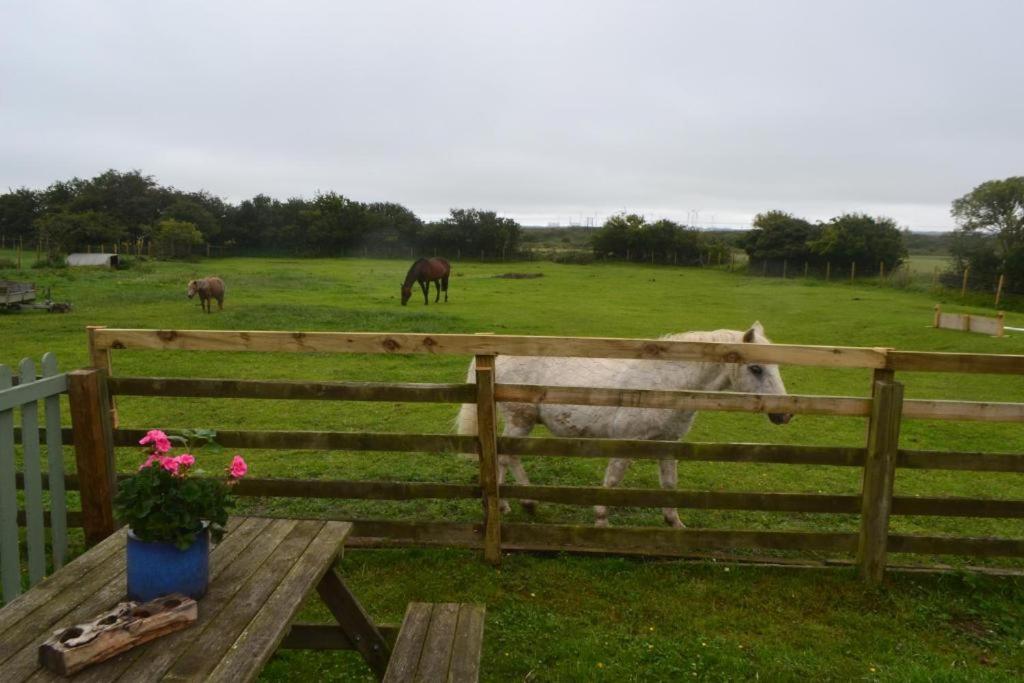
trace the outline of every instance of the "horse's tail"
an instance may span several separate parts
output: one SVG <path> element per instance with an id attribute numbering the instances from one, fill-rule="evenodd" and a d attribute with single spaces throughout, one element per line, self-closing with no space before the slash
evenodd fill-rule
<path id="1" fill-rule="evenodd" d="M 478 432 L 478 421 L 477 406 L 474 404 L 462 404 L 455 420 L 455 427 L 458 434 L 463 435 L 476 435 Z M 466 378 L 467 383 L 475 383 L 475 361 L 471 361 Z M 476 454 L 463 454 L 468 458 L 473 458 Z"/>
<path id="2" fill-rule="evenodd" d="M 478 431 L 478 424 L 477 407 L 473 404 L 462 404 L 456 419 L 456 429 L 458 434 L 463 435 L 475 435 Z"/>
<path id="3" fill-rule="evenodd" d="M 461 435 L 478 434 L 478 422 L 477 409 L 476 404 L 462 404 L 455 421 L 456 432 Z M 466 378 L 466 383 L 475 383 L 475 360 L 472 360 L 467 371 Z"/>

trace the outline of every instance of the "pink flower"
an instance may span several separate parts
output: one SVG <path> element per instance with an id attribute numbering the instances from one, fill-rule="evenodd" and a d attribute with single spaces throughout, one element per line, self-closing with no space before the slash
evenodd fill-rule
<path id="1" fill-rule="evenodd" d="M 149 431 L 139 442 L 140 445 L 152 444 L 156 452 L 165 453 L 171 449 L 171 442 L 163 431 L 154 429 Z"/>
<path id="2" fill-rule="evenodd" d="M 162 467 L 173 474 L 177 474 L 179 469 L 179 463 L 177 458 L 169 457 L 159 457 L 159 461 Z"/>
<path id="3" fill-rule="evenodd" d="M 156 461 L 158 457 L 156 454 L 152 454 L 139 466 L 139 470 L 145 469 L 151 467 L 154 461 Z"/>
<path id="4" fill-rule="evenodd" d="M 239 455 L 235 455 L 229 468 L 229 473 L 232 478 L 237 479 L 243 477 L 247 472 L 248 467 L 244 459 Z"/>
<path id="5" fill-rule="evenodd" d="M 176 459 L 180 466 L 187 468 L 192 466 L 195 461 L 195 457 L 190 454 L 182 454 L 176 458 Z"/>

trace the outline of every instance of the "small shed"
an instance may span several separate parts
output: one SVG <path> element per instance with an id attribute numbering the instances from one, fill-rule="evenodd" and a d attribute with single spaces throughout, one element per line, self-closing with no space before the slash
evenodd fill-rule
<path id="1" fill-rule="evenodd" d="M 118 266 L 118 254 L 114 253 L 74 253 L 68 255 L 66 259 L 67 265 L 73 267 L 103 267 L 115 270 Z"/>

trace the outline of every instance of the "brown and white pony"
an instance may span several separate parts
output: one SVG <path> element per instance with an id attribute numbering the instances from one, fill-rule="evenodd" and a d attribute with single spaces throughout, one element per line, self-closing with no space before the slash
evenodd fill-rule
<path id="1" fill-rule="evenodd" d="M 223 304 L 225 292 L 225 286 L 223 280 L 218 277 L 208 277 L 202 279 L 189 281 L 187 287 L 187 295 L 190 300 L 197 294 L 199 295 L 201 306 L 205 312 L 211 313 L 210 299 L 217 299 L 219 310 L 223 310 Z"/>

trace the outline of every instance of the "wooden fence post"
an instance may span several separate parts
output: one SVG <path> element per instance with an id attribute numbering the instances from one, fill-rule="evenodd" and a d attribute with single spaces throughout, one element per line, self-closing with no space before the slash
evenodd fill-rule
<path id="1" fill-rule="evenodd" d="M 826 282 L 830 281 L 831 268 L 831 264 L 830 261 L 826 263 Z"/>
<path id="2" fill-rule="evenodd" d="M 1000 274 L 997 285 L 994 307 L 998 307 L 1000 300 L 1004 284 L 1004 274 Z"/>
<path id="3" fill-rule="evenodd" d="M 111 415 L 108 406 L 108 394 L 105 370 L 92 368 L 68 372 L 68 391 L 82 512 L 82 520 L 87 544 L 92 546 L 115 531 L 112 505 L 116 482 L 113 447 Z"/>
<path id="4" fill-rule="evenodd" d="M 95 341 L 95 332 L 105 326 L 87 326 L 87 337 L 89 354 L 91 367 L 103 370 L 107 376 L 112 375 L 112 359 L 110 349 L 106 348 L 99 348 Z M 117 427 L 119 423 L 115 400 L 113 396 L 107 395 L 107 406 L 110 414 L 113 427 Z"/>
<path id="5" fill-rule="evenodd" d="M 934 308 L 934 314 L 933 327 L 938 328 L 940 327 L 941 313 L 941 304 L 936 304 Z"/>
<path id="6" fill-rule="evenodd" d="M 496 566 L 501 563 L 501 513 L 499 492 L 496 407 L 494 395 L 495 373 L 495 355 L 477 355 L 475 360 L 477 395 L 477 411 L 480 471 L 480 475 L 484 512 L 484 557 L 486 561 Z"/>
<path id="7" fill-rule="evenodd" d="M 872 408 L 868 432 L 867 449 L 863 480 L 861 510 L 861 524 L 859 537 L 857 561 L 862 578 L 869 583 L 879 583 L 883 578 L 886 561 L 889 519 L 891 508 L 903 402 L 903 385 L 894 381 L 890 370 L 880 370 L 875 373 Z"/>
<path id="8" fill-rule="evenodd" d="M 962 280 L 961 299 L 965 296 L 968 283 L 970 267 L 968 265 L 964 271 Z"/>
<path id="9" fill-rule="evenodd" d="M 851 261 L 850 278 L 852 284 L 855 281 L 856 267 L 855 261 Z"/>

